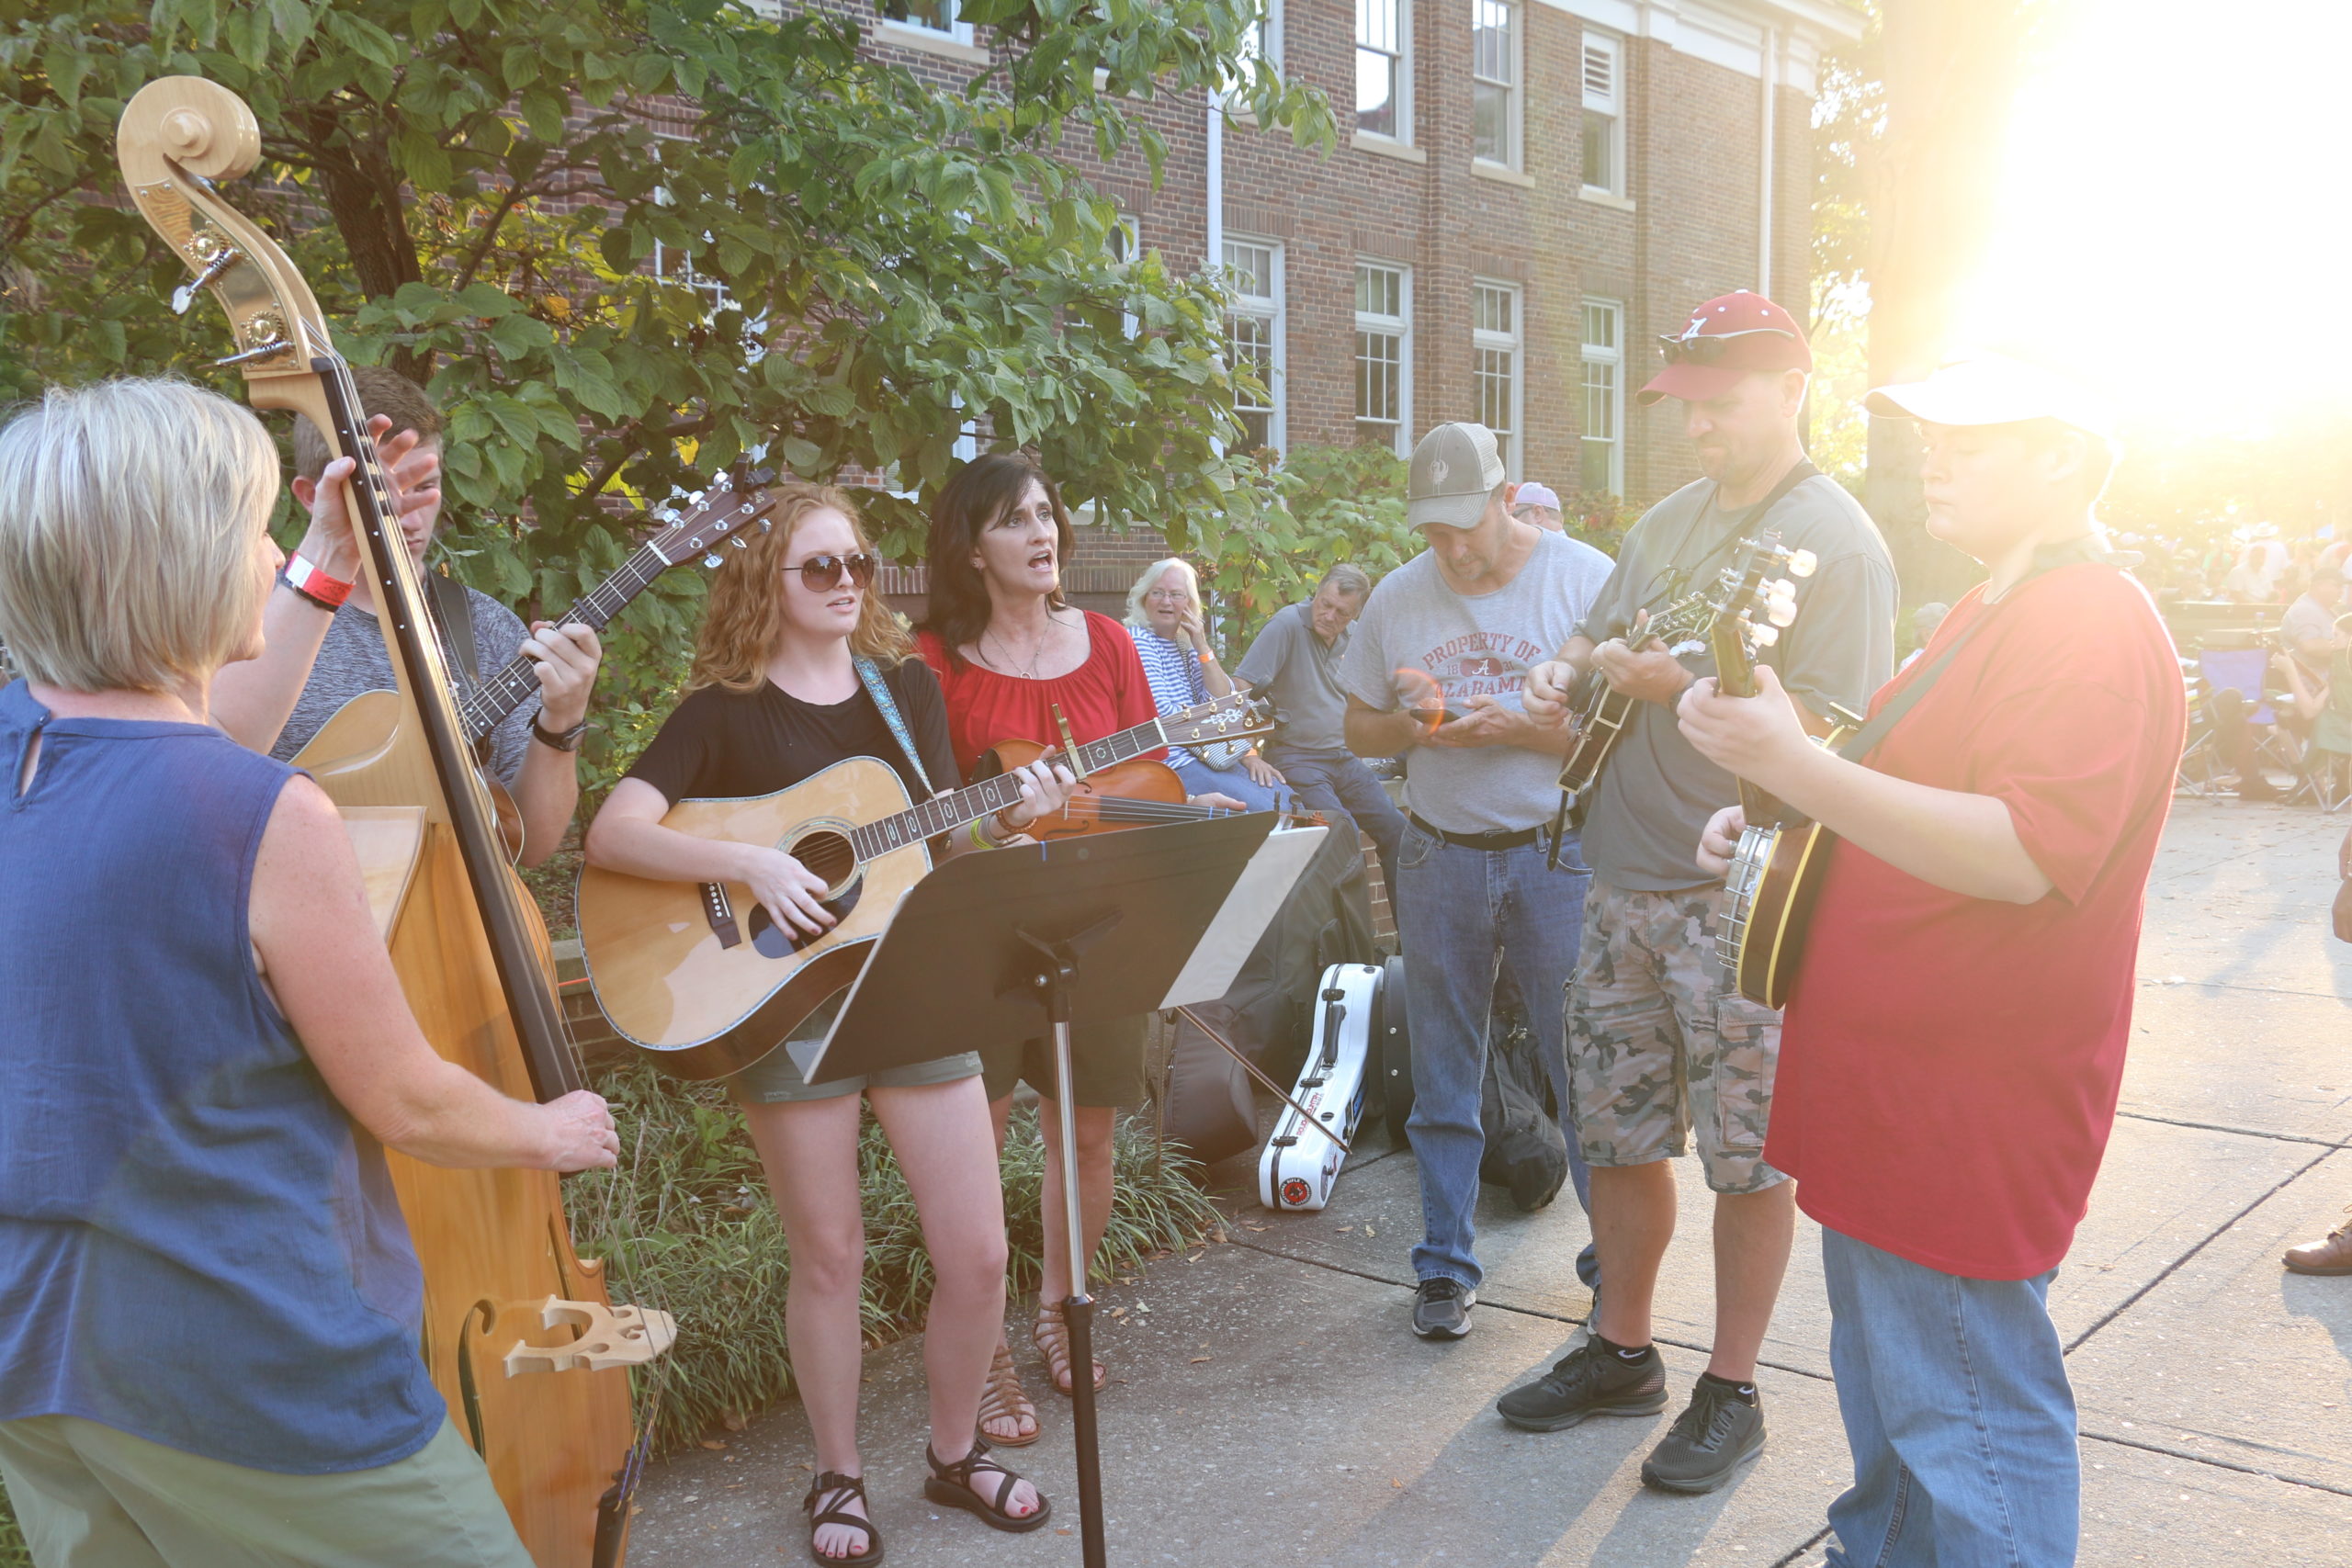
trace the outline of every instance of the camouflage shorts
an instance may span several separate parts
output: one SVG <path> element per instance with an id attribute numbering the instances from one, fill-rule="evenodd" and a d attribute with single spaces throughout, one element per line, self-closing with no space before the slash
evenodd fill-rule
<path id="1" fill-rule="evenodd" d="M 1759 1191 L 1786 1179 L 1762 1161 L 1780 1032 L 1780 1014 L 1739 996 L 1716 959 L 1714 930 L 1724 893 L 1718 887 L 1651 894 L 1611 887 L 1596 878 L 1587 896 L 1578 964 L 1566 987 L 1566 1047 L 1571 1108 L 1585 1159 L 1595 1167 L 1628 1167 L 1687 1154 L 1693 1126 L 1707 1184 L 1719 1194 Z"/>

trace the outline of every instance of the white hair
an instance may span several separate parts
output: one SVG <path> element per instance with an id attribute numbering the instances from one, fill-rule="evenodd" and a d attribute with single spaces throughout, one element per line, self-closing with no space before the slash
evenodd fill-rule
<path id="1" fill-rule="evenodd" d="M 1181 573 L 1190 602 L 1192 613 L 1197 617 L 1204 613 L 1197 572 L 1191 564 L 1178 558 L 1167 558 L 1152 563 L 1135 581 L 1126 596 L 1127 624 L 1138 627 L 1147 626 L 1143 609 L 1148 595 L 1166 572 L 1172 569 Z"/>
<path id="2" fill-rule="evenodd" d="M 28 681 L 74 691 L 166 691 L 182 679 L 208 679 L 254 637 L 269 584 L 254 555 L 279 487 L 278 453 L 257 419 L 240 403 L 181 380 L 120 378 L 77 389 L 54 388 L 0 430 L 0 637 Z"/>

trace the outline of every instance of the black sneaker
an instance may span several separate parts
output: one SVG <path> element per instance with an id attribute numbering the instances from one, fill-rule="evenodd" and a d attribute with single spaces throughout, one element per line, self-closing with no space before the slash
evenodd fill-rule
<path id="1" fill-rule="evenodd" d="M 1765 1444 L 1766 1432 L 1759 1407 L 1747 1403 L 1719 1384 L 1701 1379 L 1689 1404 L 1642 1467 L 1642 1481 L 1651 1487 L 1681 1494 L 1704 1494 L 1723 1485 L 1739 1466 L 1757 1456 Z"/>
<path id="2" fill-rule="evenodd" d="M 1412 1322 L 1414 1334 L 1427 1339 L 1460 1339 L 1470 1331 L 1470 1312 L 1475 1303 L 1475 1292 L 1451 1277 L 1424 1278 L 1419 1284 Z"/>
<path id="3" fill-rule="evenodd" d="M 1589 1339 L 1555 1363 L 1550 1371 L 1534 1382 L 1506 1393 L 1496 1407 L 1506 1421 L 1527 1431 L 1550 1432 L 1571 1427 L 1595 1416 L 1647 1416 L 1664 1410 L 1667 1401 L 1662 1359 L 1653 1350 L 1644 1361 L 1628 1363 Z"/>

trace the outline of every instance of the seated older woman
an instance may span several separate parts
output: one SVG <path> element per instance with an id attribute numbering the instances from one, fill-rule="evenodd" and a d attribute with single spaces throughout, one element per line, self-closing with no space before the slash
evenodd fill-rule
<path id="1" fill-rule="evenodd" d="M 1234 682 L 1222 669 L 1205 631 L 1197 576 L 1190 564 L 1173 558 L 1157 561 L 1145 570 L 1129 592 L 1127 626 L 1142 660 L 1158 713 L 1164 716 L 1235 691 Z M 1252 811 L 1280 809 L 1287 794 L 1282 774 L 1247 743 L 1228 743 L 1216 749 L 1238 748 L 1231 754 L 1204 756 L 1182 747 L 1170 747 L 1167 759 L 1192 796 L 1217 792 L 1242 802 Z"/>

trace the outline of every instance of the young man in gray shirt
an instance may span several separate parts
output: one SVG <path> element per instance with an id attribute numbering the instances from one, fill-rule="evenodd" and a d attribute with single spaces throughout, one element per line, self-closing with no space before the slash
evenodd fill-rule
<path id="1" fill-rule="evenodd" d="M 1754 1371 L 1792 1243 L 1794 1207 L 1785 1179 L 1761 1160 L 1779 1039 L 1779 1014 L 1739 996 L 1714 953 L 1724 888 L 1695 859 L 1707 819 L 1737 797 L 1736 781 L 1692 749 L 1676 726 L 1675 701 L 1713 665 L 1705 650 L 1679 655 L 1629 636 L 1636 615 L 1704 582 L 1767 534 L 1818 558 L 1814 574 L 1797 584 L 1797 618 L 1768 657 L 1819 734 L 1833 703 L 1859 712 L 1891 671 L 1896 580 L 1877 528 L 1839 486 L 1804 465 L 1797 422 L 1813 362 L 1800 329 L 1781 307 L 1744 290 L 1703 304 L 1667 348 L 1668 367 L 1638 394 L 1643 404 L 1675 396 L 1706 477 L 1660 501 L 1630 530 L 1609 583 L 1577 634 L 1528 678 L 1529 712 L 1559 716 L 1589 671 L 1640 701 L 1598 778 L 1585 825 L 1594 874 L 1568 1005 L 1567 1062 L 1574 1119 L 1592 1173 L 1592 1217 L 1606 1288 L 1586 1341 L 1536 1382 L 1504 1395 L 1498 1408 L 1514 1426 L 1551 1432 L 1599 1415 L 1651 1415 L 1668 1402 L 1662 1360 L 1651 1340 L 1651 1297 L 1675 1222 L 1675 1183 L 1666 1159 L 1685 1153 L 1693 1130 L 1714 1205 L 1716 1326 L 1709 1365 L 1685 1411 L 1643 1466 L 1645 1483 L 1676 1492 L 1710 1492 L 1760 1450 L 1765 1437 Z"/>
<path id="2" fill-rule="evenodd" d="M 1409 469 L 1408 519 L 1430 547 L 1374 589 L 1341 669 L 1347 745 L 1361 755 L 1404 755 L 1411 811 L 1396 860 L 1416 1102 L 1407 1127 L 1419 1166 L 1426 1233 L 1411 1257 L 1419 1285 L 1412 1326 L 1422 1337 L 1455 1339 L 1466 1333 L 1481 1270 L 1474 1251 L 1487 1030 L 1500 964 L 1516 986 L 1562 1111 L 1569 1104 L 1560 1050 L 1562 987 L 1577 953 L 1586 874 L 1571 830 L 1556 847 L 1557 773 L 1569 733 L 1560 714 L 1531 715 L 1520 699 L 1528 670 L 1572 635 L 1611 570 L 1608 558 L 1589 547 L 1510 517 L 1511 491 L 1492 433 L 1480 424 L 1440 424 L 1416 448 Z M 1570 1168 L 1580 1201 L 1587 1197 L 1586 1170 L 1570 1138 Z"/>

